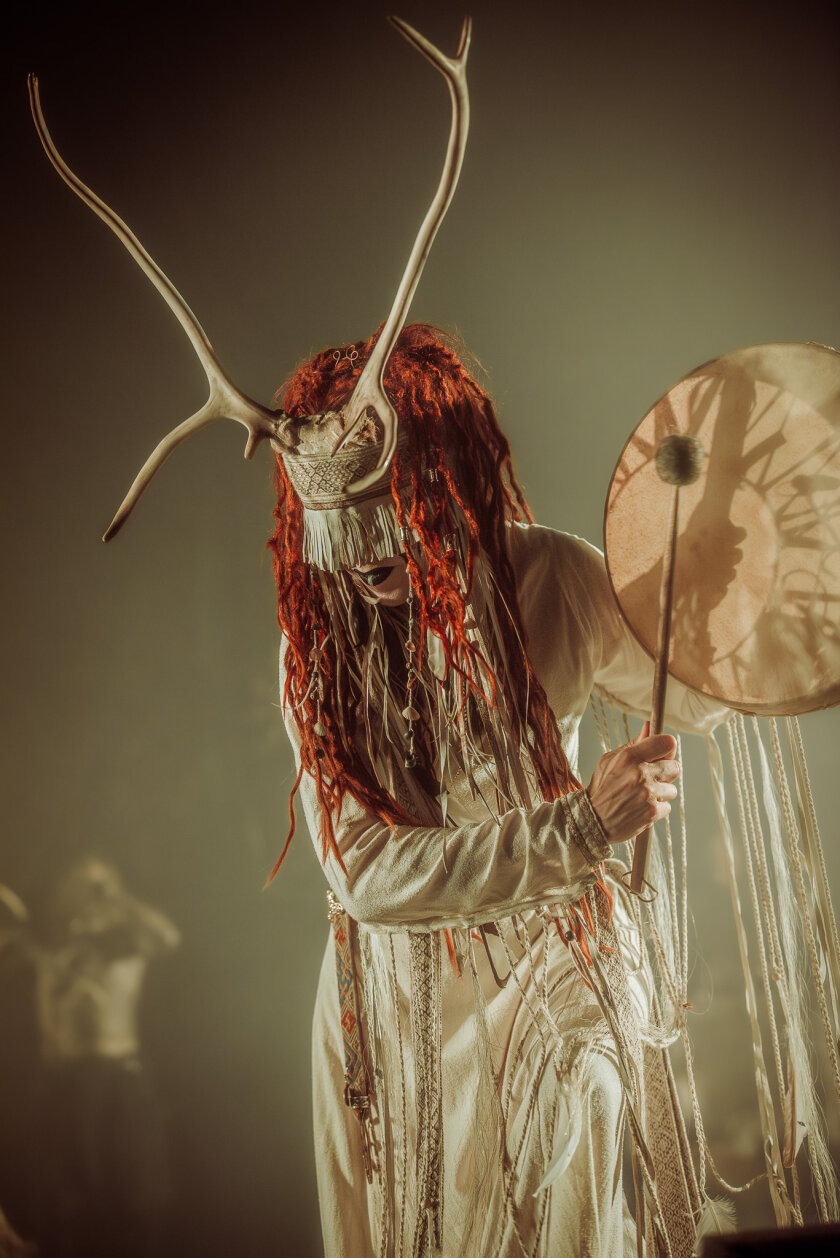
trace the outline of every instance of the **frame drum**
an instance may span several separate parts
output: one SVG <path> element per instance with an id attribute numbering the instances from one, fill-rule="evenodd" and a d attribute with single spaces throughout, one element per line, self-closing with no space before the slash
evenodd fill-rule
<path id="1" fill-rule="evenodd" d="M 699 479 L 679 490 L 669 673 L 684 684 L 742 712 L 770 715 L 797 714 L 840 703 L 840 353 L 821 344 L 779 344 L 748 347 L 711 361 L 684 378 L 657 402 L 628 440 L 611 481 L 605 512 L 605 550 L 610 581 L 625 619 L 647 653 L 656 655 L 663 557 L 675 488 L 659 478 L 654 459 L 661 440 L 673 433 L 697 438 L 705 455 Z"/>

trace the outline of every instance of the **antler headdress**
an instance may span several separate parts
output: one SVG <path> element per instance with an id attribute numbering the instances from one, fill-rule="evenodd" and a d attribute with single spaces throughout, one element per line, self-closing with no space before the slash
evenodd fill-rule
<path id="1" fill-rule="evenodd" d="M 469 124 L 466 66 L 471 30 L 471 19 L 464 20 L 457 56 L 449 58 L 401 18 L 390 17 L 391 24 L 442 73 L 448 85 L 452 107 L 451 129 L 441 180 L 416 239 L 394 301 L 379 338 L 346 404 L 334 415 L 310 417 L 335 438 L 331 450 L 313 457 L 301 439 L 300 421 L 292 422 L 282 413 L 270 410 L 241 392 L 225 372 L 205 332 L 183 298 L 122 219 L 79 179 L 62 158 L 50 135 L 41 109 L 37 77 L 29 76 L 30 103 L 38 134 L 50 161 L 69 187 L 109 226 L 166 301 L 186 333 L 207 377 L 210 394 L 202 407 L 161 439 L 139 472 L 103 538 L 109 541 L 121 528 L 157 470 L 180 443 L 216 419 L 233 419 L 248 429 L 245 458 L 250 459 L 261 442 L 268 439 L 282 456 L 307 513 L 329 512 L 346 507 L 372 515 L 388 495 L 387 474 L 398 442 L 397 415 L 382 386 L 385 368 L 405 320 L 434 238 L 452 199 L 462 164 Z M 362 424 L 372 414 L 378 422 L 381 442 L 358 445 Z M 326 529 L 315 527 L 310 531 L 314 547 Z"/>

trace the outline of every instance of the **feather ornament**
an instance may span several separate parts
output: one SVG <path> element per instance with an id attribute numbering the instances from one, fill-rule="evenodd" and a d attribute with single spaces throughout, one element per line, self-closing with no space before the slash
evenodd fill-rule
<path id="1" fill-rule="evenodd" d="M 559 1155 L 553 1159 L 539 1185 L 533 1195 L 537 1197 L 560 1178 L 567 1169 L 578 1146 L 582 1132 L 582 1105 L 579 1097 L 564 1096 L 564 1100 L 567 1108 L 567 1118 L 565 1131 L 561 1141 L 562 1145 Z"/>
<path id="2" fill-rule="evenodd" d="M 715 1198 L 706 1196 L 700 1209 L 695 1235 L 695 1253 L 699 1247 L 699 1244 L 703 1238 L 720 1234 L 730 1233 L 736 1230 L 737 1222 L 734 1204 L 725 1198 Z"/>

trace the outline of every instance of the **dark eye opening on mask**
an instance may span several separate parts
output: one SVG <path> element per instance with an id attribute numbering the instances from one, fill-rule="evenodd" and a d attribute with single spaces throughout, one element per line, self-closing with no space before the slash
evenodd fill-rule
<path id="1" fill-rule="evenodd" d="M 393 572 L 393 567 L 379 567 L 361 572 L 354 569 L 354 575 L 367 585 L 371 587 L 376 587 L 384 583 Z"/>

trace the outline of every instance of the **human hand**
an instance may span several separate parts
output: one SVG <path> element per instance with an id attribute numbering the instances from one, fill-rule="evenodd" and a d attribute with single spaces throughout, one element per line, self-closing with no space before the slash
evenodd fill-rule
<path id="1" fill-rule="evenodd" d="M 673 782 L 680 774 L 680 764 L 674 759 L 676 740 L 668 735 L 649 736 L 647 723 L 638 737 L 632 742 L 606 754 L 599 760 L 587 790 L 589 798 L 610 843 L 616 844 L 632 838 L 671 812 L 670 800 L 677 797 L 677 789 Z"/>

